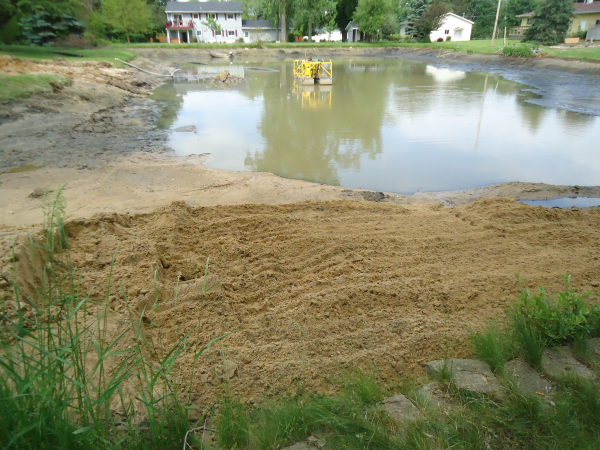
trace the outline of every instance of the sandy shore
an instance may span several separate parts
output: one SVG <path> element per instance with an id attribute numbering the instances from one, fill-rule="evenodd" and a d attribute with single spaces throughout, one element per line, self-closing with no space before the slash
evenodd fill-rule
<path id="1" fill-rule="evenodd" d="M 56 93 L 35 96 L 29 99 L 0 105 L 0 234 L 10 236 L 18 229 L 39 224 L 42 218 L 40 194 L 55 192 L 63 185 L 71 218 L 82 218 L 105 212 L 144 213 L 176 201 L 184 201 L 192 206 L 232 205 L 246 203 L 279 204 L 310 200 L 352 199 L 404 204 L 461 205 L 481 198 L 510 197 L 516 199 L 548 199 L 574 195 L 600 196 L 600 187 L 556 186 L 518 182 L 451 192 L 433 192 L 404 195 L 366 191 L 286 179 L 268 173 L 232 172 L 204 167 L 202 155 L 181 158 L 175 157 L 166 142 L 167 134 L 154 125 L 160 114 L 155 102 L 146 97 L 162 81 L 135 70 L 116 68 L 107 63 L 72 63 L 57 61 L 40 63 L 0 58 L 0 70 L 7 73 L 59 73 L 73 78 L 73 84 Z M 205 50 L 138 49 L 141 56 L 135 61 L 138 65 L 167 73 L 174 61 L 209 58 Z M 339 58 L 361 56 L 400 56 L 424 58 L 438 57 L 431 50 L 408 53 L 407 49 L 368 49 L 327 49 L 329 53 L 319 55 Z M 236 50 L 236 58 L 252 60 L 287 59 L 299 56 L 292 50 Z M 456 52 L 444 52 L 442 56 L 457 59 Z M 578 63 L 582 68 L 600 67 L 591 63 Z M 481 61 L 481 55 L 465 55 L 470 59 Z M 540 60 L 526 64 L 549 64 Z M 569 63 L 570 70 L 578 65 Z"/>

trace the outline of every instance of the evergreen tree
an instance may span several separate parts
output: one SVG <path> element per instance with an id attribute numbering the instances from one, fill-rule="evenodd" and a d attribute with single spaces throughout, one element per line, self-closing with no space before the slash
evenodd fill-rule
<path id="1" fill-rule="evenodd" d="M 536 8 L 533 16 L 530 20 L 530 25 L 527 29 L 524 36 L 524 40 L 531 41 L 546 45 L 555 45 L 564 41 L 569 29 L 573 15 L 574 7 L 572 0 L 546 0 Z"/>
<path id="2" fill-rule="evenodd" d="M 429 35 L 430 35 L 432 31 L 437 30 L 442 24 L 447 13 L 450 12 L 450 5 L 447 3 L 435 0 L 432 4 L 428 6 L 424 13 L 415 21 L 414 26 L 418 34 L 423 40 L 430 41 Z"/>
<path id="3" fill-rule="evenodd" d="M 130 33 L 143 33 L 148 31 L 152 28 L 153 22 L 152 12 L 148 6 L 145 0 L 103 0 L 102 16 L 107 24 L 113 27 L 115 31 L 125 33 L 127 37 L 127 42 L 130 42 Z"/>
<path id="4" fill-rule="evenodd" d="M 415 27 L 415 23 L 425 12 L 433 0 L 409 0 L 404 8 L 404 13 L 402 18 L 408 22 L 406 29 L 406 34 L 414 38 L 420 37 L 418 31 Z"/>

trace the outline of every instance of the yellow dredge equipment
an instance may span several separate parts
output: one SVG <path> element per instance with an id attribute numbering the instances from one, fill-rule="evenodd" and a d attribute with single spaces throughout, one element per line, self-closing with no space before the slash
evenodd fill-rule
<path id="1" fill-rule="evenodd" d="M 314 61 L 310 60 L 294 60 L 294 76 L 299 79 L 303 85 L 313 85 L 317 83 L 324 85 L 332 85 L 332 61 L 322 61 L 318 59 Z"/>

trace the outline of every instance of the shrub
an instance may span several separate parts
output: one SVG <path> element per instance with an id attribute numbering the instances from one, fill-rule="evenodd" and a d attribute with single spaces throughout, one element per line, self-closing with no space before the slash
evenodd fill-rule
<path id="1" fill-rule="evenodd" d="M 529 325 L 536 329 L 550 345 L 559 345 L 579 340 L 583 340 L 596 335 L 600 332 L 600 304 L 589 295 L 578 292 L 570 286 L 570 275 L 566 279 L 566 289 L 552 297 L 542 287 L 536 295 L 527 290 L 522 291 L 520 301 L 517 305 L 515 313 L 523 316 Z"/>
<path id="2" fill-rule="evenodd" d="M 533 56 L 533 48 L 526 44 L 505 45 L 502 49 L 502 56 L 509 57 L 529 57 Z"/>
<path id="3" fill-rule="evenodd" d="M 51 14 L 41 9 L 20 21 L 23 33 L 29 44 L 38 45 L 47 45 L 57 39 L 65 38 L 71 34 L 83 34 L 85 30 L 85 24 L 76 20 L 69 14 Z"/>

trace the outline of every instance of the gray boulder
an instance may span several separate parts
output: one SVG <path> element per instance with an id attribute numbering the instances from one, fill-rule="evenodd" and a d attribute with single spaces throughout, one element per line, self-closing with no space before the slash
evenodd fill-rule
<path id="1" fill-rule="evenodd" d="M 586 379 L 594 379 L 595 377 L 593 373 L 582 363 L 576 359 L 569 347 L 565 346 L 555 349 L 547 349 L 542 357 L 542 366 L 543 372 L 551 378 L 555 379 L 573 376 L 577 376 Z"/>
<path id="2" fill-rule="evenodd" d="M 552 384 L 548 381 L 540 376 L 531 366 L 521 359 L 515 359 L 505 364 L 504 369 L 505 378 L 510 382 L 516 391 L 520 394 L 527 397 L 548 398 L 552 389 Z"/>
<path id="3" fill-rule="evenodd" d="M 378 404 L 378 408 L 385 411 L 399 424 L 403 424 L 409 421 L 416 420 L 420 413 L 419 409 L 406 397 L 400 394 L 384 400 Z"/>
<path id="4" fill-rule="evenodd" d="M 451 372 L 451 381 L 456 388 L 473 393 L 474 394 L 500 398 L 504 396 L 504 391 L 498 380 L 492 372 L 490 367 L 486 362 L 475 360 L 455 359 L 449 360 L 438 360 L 430 362 L 426 366 L 426 373 L 431 378 L 439 380 L 441 378 L 444 368 L 444 364 Z"/>
<path id="5" fill-rule="evenodd" d="M 431 408 L 442 408 L 448 406 L 448 395 L 445 388 L 441 383 L 435 381 L 422 386 L 414 391 L 414 394 L 419 404 Z"/>

